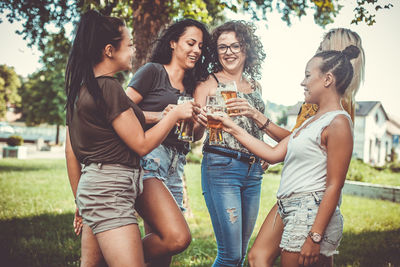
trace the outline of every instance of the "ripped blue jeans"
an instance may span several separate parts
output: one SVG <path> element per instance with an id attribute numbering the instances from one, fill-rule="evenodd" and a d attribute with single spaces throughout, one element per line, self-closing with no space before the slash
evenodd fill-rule
<path id="1" fill-rule="evenodd" d="M 183 182 L 182 178 L 184 171 L 184 166 L 186 163 L 186 157 L 184 153 L 177 150 L 176 148 L 167 146 L 161 144 L 141 159 L 141 166 L 144 172 L 143 177 L 143 181 L 150 178 L 156 178 L 164 182 L 164 183 L 171 193 L 176 201 L 179 208 L 183 211 L 185 210 L 183 206 Z"/>
<path id="2" fill-rule="evenodd" d="M 202 176 L 202 189 L 205 200 L 211 219 L 218 246 L 217 258 L 215 260 L 213 266 L 243 266 L 250 238 L 254 228 L 258 213 L 260 198 L 260 193 L 263 171 L 259 162 L 251 165 L 233 158 L 212 153 L 203 152 L 203 157 L 201 170 Z"/>

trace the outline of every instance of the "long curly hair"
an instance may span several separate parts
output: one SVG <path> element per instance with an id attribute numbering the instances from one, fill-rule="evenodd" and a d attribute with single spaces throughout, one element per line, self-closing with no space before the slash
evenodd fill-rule
<path id="1" fill-rule="evenodd" d="M 217 48 L 217 43 L 218 39 L 222 33 L 227 32 L 234 32 L 241 45 L 245 47 L 246 54 L 246 58 L 243 71 L 245 75 L 254 80 L 257 80 L 261 78 L 261 65 L 264 60 L 266 55 L 263 49 L 263 46 L 258 36 L 255 35 L 256 28 L 253 23 L 240 20 L 235 20 L 224 23 L 223 25 L 216 27 L 212 33 L 212 59 L 211 68 L 213 72 L 220 72 L 223 68 L 219 61 L 218 57 Z"/>
<path id="2" fill-rule="evenodd" d="M 162 64 L 169 64 L 172 58 L 172 49 L 169 42 L 173 41 L 178 42 L 179 39 L 184 33 L 188 27 L 195 27 L 201 30 L 203 35 L 203 41 L 202 52 L 200 57 L 193 69 L 186 70 L 183 80 L 183 84 L 187 93 L 192 94 L 198 82 L 203 81 L 208 77 L 209 73 L 208 69 L 211 59 L 210 44 L 211 46 L 211 37 L 205 25 L 198 21 L 191 19 L 184 19 L 173 24 L 160 33 L 160 37 L 155 42 L 154 48 L 150 57 L 150 62 Z"/>

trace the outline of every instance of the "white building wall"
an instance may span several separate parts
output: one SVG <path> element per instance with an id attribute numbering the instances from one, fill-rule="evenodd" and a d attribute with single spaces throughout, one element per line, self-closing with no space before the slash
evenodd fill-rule
<path id="1" fill-rule="evenodd" d="M 367 146 L 364 133 L 366 132 L 364 131 L 365 125 L 365 117 L 357 116 L 355 117 L 354 128 L 354 138 L 353 153 L 353 157 L 360 159 L 364 160 L 363 161 L 367 160 L 368 162 L 368 158 L 365 157 L 368 153 Z"/>
<path id="2" fill-rule="evenodd" d="M 383 165 L 385 162 L 385 157 L 381 155 L 385 152 L 385 142 L 390 138 L 387 138 L 386 129 L 386 118 L 384 113 L 380 105 L 377 105 L 369 114 L 365 119 L 365 141 L 366 149 L 363 150 L 367 153 L 363 156 L 364 162 L 369 163 L 373 165 Z"/>
<path id="3" fill-rule="evenodd" d="M 380 157 L 381 157 L 381 162 L 380 160 L 381 165 L 385 164 L 388 159 L 389 161 L 389 156 L 391 152 L 391 149 L 393 145 L 392 141 L 392 136 L 390 135 L 386 132 L 384 136 L 383 135 L 382 144 L 382 149 Z"/>

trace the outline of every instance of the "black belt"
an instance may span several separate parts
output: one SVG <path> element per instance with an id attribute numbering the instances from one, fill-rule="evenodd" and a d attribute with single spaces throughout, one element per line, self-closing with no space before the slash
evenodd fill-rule
<path id="1" fill-rule="evenodd" d="M 243 162 L 248 163 L 251 165 L 255 163 L 259 163 L 261 159 L 253 155 L 247 153 L 239 152 L 231 150 L 221 150 L 212 146 L 205 146 L 207 145 L 203 146 L 203 151 L 229 157 L 234 158 Z"/>

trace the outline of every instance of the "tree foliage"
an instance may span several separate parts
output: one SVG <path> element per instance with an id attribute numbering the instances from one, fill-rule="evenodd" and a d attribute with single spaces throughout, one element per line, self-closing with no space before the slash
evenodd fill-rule
<path id="1" fill-rule="evenodd" d="M 63 30 L 68 23 L 77 21 L 80 13 L 94 8 L 106 15 L 113 15 L 124 18 L 133 31 L 134 40 L 136 48 L 136 59 L 134 69 L 144 64 L 147 58 L 151 45 L 160 29 L 175 19 L 186 17 L 197 19 L 208 24 L 215 24 L 223 19 L 223 11 L 227 9 L 236 12 L 242 11 L 252 14 L 253 19 L 258 20 L 267 18 L 268 13 L 275 9 L 282 13 L 282 19 L 290 26 L 292 17 L 301 17 L 310 12 L 314 12 L 314 19 L 316 24 L 324 26 L 332 22 L 342 7 L 339 0 L 282 0 L 278 1 L 268 0 L 238 0 L 234 1 L 222 0 L 103 0 L 34 0 L 27 1 L 23 0 L 2 0 L 0 4 L 0 12 L 5 14 L 10 22 L 19 21 L 23 22 L 23 29 L 18 33 L 28 40 L 30 45 L 38 45 L 40 50 L 44 50 L 45 46 L 44 41 L 49 34 L 50 25 L 54 25 L 58 29 Z M 355 10 L 353 23 L 365 22 L 369 25 L 375 24 L 375 12 L 392 7 L 390 3 L 378 4 L 378 0 L 357 0 L 358 6 Z M 373 11 L 368 11 L 368 7 L 372 7 Z"/>
<path id="2" fill-rule="evenodd" d="M 43 56 L 40 58 L 43 64 L 43 68 L 29 76 L 28 80 L 23 85 L 20 91 L 22 99 L 22 112 L 25 118 L 27 125 L 37 125 L 42 123 L 57 124 L 57 125 L 64 124 L 65 116 L 64 107 L 66 98 L 64 91 L 64 74 L 65 66 L 70 45 L 69 41 L 65 38 L 64 33 L 59 33 L 50 35 L 44 46 Z"/>
<path id="3" fill-rule="evenodd" d="M 282 109 L 281 114 L 278 118 L 276 123 L 281 126 L 286 126 L 287 124 L 288 119 L 288 115 L 286 110 L 283 110 Z"/>
<path id="4" fill-rule="evenodd" d="M 354 13 L 355 11 L 355 16 L 351 23 L 353 23 L 357 25 L 358 23 L 363 22 L 370 26 L 374 24 L 376 21 L 375 19 L 376 15 L 371 12 L 376 12 L 382 9 L 389 9 L 394 6 L 390 3 L 388 3 L 382 4 L 382 0 L 379 5 L 378 0 L 357 0 L 358 6 L 355 8 Z M 367 10 L 369 9 L 373 11 L 371 11 Z"/>
<path id="5" fill-rule="evenodd" d="M 0 119 L 5 117 L 8 105 L 15 105 L 19 104 L 20 100 L 20 96 L 18 94 L 18 90 L 21 86 L 21 82 L 13 67 L 10 67 L 6 65 L 0 65 Z"/>
<path id="6" fill-rule="evenodd" d="M 254 20 L 266 19 L 269 12 L 277 9 L 282 15 L 282 19 L 290 26 L 292 18 L 305 16 L 308 12 L 313 12 L 315 23 L 323 27 L 332 22 L 341 9 L 340 0 L 282 0 L 278 1 L 266 0 L 238 0 L 234 1 L 222 0 L 71 0 L 1 0 L 0 5 L 0 12 L 6 14 L 6 18 L 9 22 L 20 21 L 24 27 L 19 32 L 28 42 L 30 46 L 37 46 L 43 53 L 41 60 L 43 68 L 30 76 L 28 81 L 20 92 L 23 99 L 22 110 L 28 124 L 33 125 L 45 122 L 58 125 L 64 123 L 64 110 L 65 96 L 63 91 L 64 75 L 64 70 L 70 46 L 70 42 L 66 32 L 66 25 L 77 22 L 80 14 L 89 9 L 96 9 L 105 15 L 111 15 L 124 18 L 128 26 L 133 29 L 133 36 L 136 49 L 136 59 L 134 65 L 134 71 L 146 62 L 152 45 L 160 30 L 174 20 L 186 17 L 196 19 L 213 26 L 224 20 L 223 11 L 228 10 L 235 12 L 241 11 L 252 14 Z M 355 10 L 354 23 L 364 22 L 369 25 L 375 24 L 375 12 L 392 7 L 390 3 L 382 4 L 383 0 L 368 0 L 357 0 L 358 6 Z M 3 93 L 5 86 L 0 78 L 0 117 L 4 115 L 4 103 L 11 102 L 18 102 L 18 98 L 13 87 L 7 86 L 13 93 Z"/>
<path id="7" fill-rule="evenodd" d="M 27 81 L 23 85 L 19 93 L 23 99 L 21 105 L 23 117 L 27 125 L 38 125 L 42 123 L 46 123 L 59 126 L 64 124 L 65 120 L 65 109 L 64 109 L 66 98 L 64 91 L 64 80 L 65 66 L 70 46 L 69 40 L 65 38 L 65 34 L 62 30 L 60 33 L 48 36 L 44 44 L 41 60 L 43 68 L 29 76 Z M 58 132 L 57 130 L 56 143 L 58 143 Z"/>

